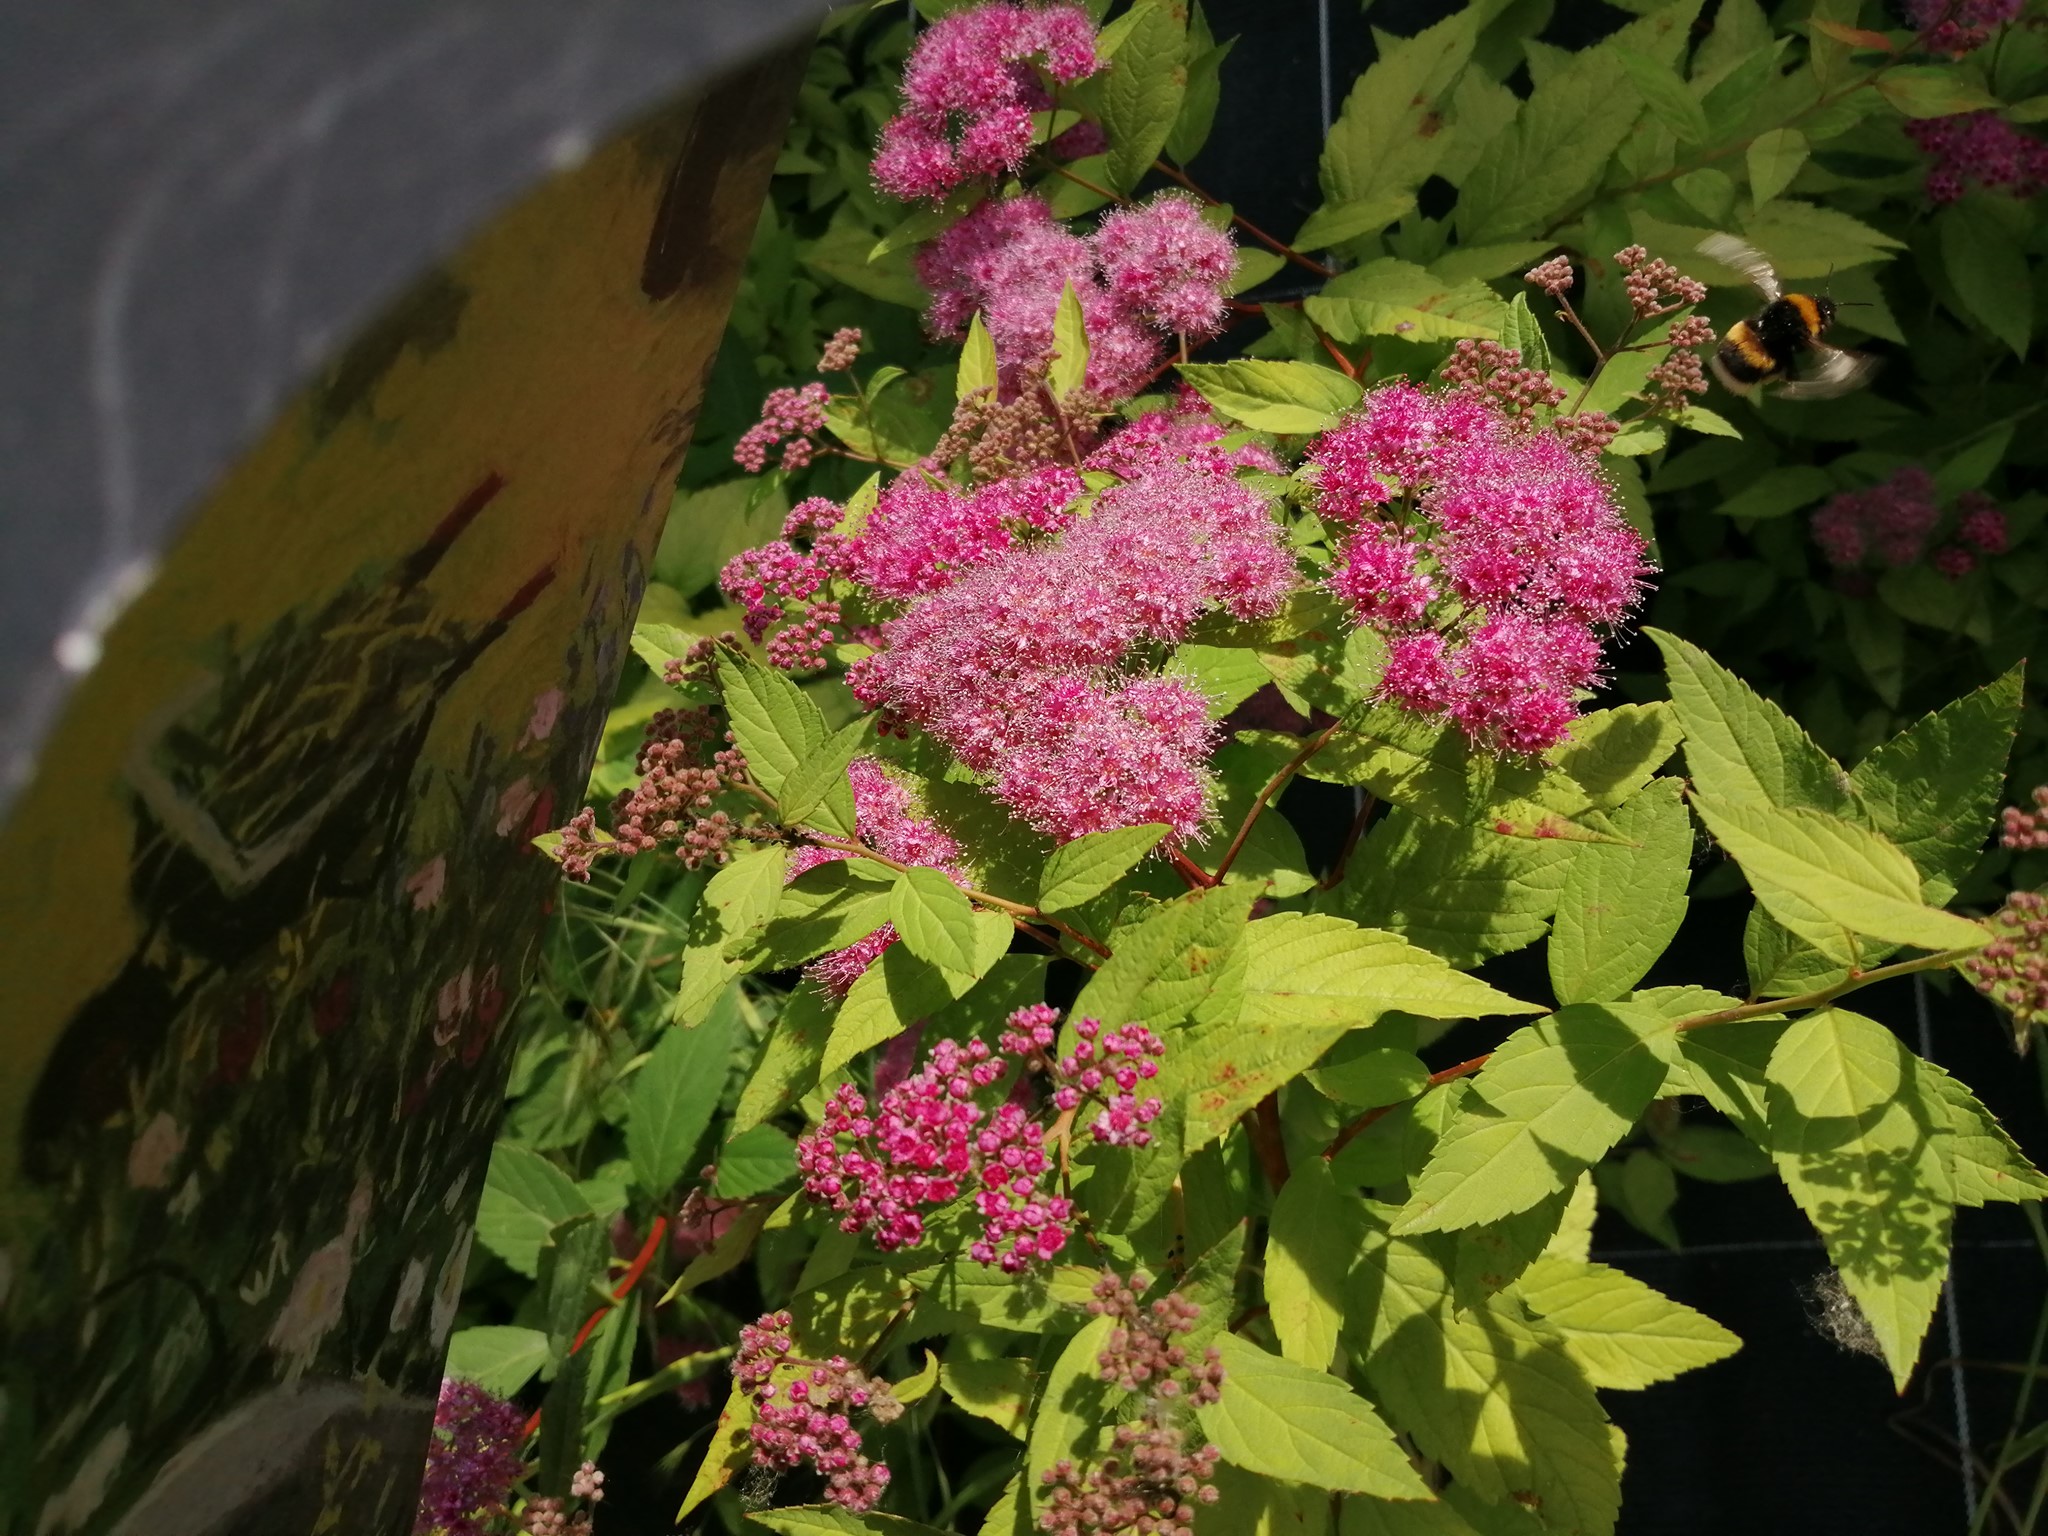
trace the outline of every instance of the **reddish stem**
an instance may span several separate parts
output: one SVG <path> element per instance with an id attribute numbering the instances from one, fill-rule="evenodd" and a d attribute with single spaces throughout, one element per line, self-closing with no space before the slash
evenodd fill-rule
<path id="1" fill-rule="evenodd" d="M 1211 876 L 1196 865 L 1179 849 L 1170 849 L 1167 854 L 1169 864 L 1179 873 L 1190 889 L 1205 889 L 1215 887 L 1219 882 L 1218 878 Z"/>
<path id="2" fill-rule="evenodd" d="M 614 1301 L 596 1308 L 574 1337 L 568 1352 L 572 1356 L 581 1350 L 595 1329 L 616 1303 L 622 1302 L 644 1275 L 668 1229 L 668 1217 L 658 1214 L 644 1243 L 617 1286 L 610 1292 Z M 536 1433 L 541 1421 L 541 1412 L 537 1409 L 526 1423 L 524 1434 L 529 1437 Z"/>
<path id="3" fill-rule="evenodd" d="M 1332 1160 L 1354 1139 L 1400 1104 L 1396 1103 L 1380 1106 L 1367 1111 L 1345 1127 L 1322 1154 L 1326 1161 Z M 1430 1076 L 1423 1091 L 1474 1073 L 1481 1069 L 1490 1058 L 1490 1052 L 1447 1068 Z M 1400 1103 L 1413 1102 L 1406 1099 Z"/>
<path id="4" fill-rule="evenodd" d="M 1244 1118 L 1249 1140 L 1272 1192 L 1276 1197 L 1287 1182 L 1290 1173 L 1280 1121 L 1276 1094 L 1267 1094 Z"/>

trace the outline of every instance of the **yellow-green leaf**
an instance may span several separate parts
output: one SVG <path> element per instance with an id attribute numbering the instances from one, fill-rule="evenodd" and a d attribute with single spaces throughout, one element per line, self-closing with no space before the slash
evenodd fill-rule
<path id="1" fill-rule="evenodd" d="M 1215 1339 L 1226 1375 L 1219 1401 L 1197 1409 L 1202 1429 L 1228 1462 L 1245 1470 L 1325 1489 L 1363 1493 L 1385 1498 L 1426 1500 L 1433 1497 L 1388 1428 L 1364 1399 L 1330 1374 L 1275 1357 L 1249 1341 L 1226 1331 Z"/>

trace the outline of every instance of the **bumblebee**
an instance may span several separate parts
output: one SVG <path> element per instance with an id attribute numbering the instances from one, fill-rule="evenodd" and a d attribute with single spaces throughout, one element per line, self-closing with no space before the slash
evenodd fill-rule
<path id="1" fill-rule="evenodd" d="M 1789 399 L 1817 399 L 1837 396 L 1866 383 L 1878 364 L 1875 357 L 1826 345 L 1821 339 L 1834 321 L 1837 305 L 1830 297 L 1783 292 L 1778 276 L 1766 258 L 1743 241 L 1717 233 L 1699 242 L 1698 251 L 1715 261 L 1744 273 L 1766 302 L 1755 315 L 1731 325 L 1710 363 L 1715 375 L 1731 393 L 1749 396 L 1768 384 L 1776 394 Z"/>

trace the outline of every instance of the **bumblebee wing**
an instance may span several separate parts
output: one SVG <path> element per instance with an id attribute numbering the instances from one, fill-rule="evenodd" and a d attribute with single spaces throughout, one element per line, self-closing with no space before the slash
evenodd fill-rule
<path id="1" fill-rule="evenodd" d="M 1713 261 L 1741 272 L 1758 290 L 1767 302 L 1776 302 L 1781 296 L 1781 286 L 1774 270 L 1766 258 L 1748 244 L 1732 236 L 1715 233 L 1698 242 L 1698 251 Z"/>
<path id="2" fill-rule="evenodd" d="M 1839 396 L 1864 384 L 1877 369 L 1878 359 L 1870 355 L 1815 344 L 1809 351 L 1812 362 L 1804 366 L 1801 377 L 1785 382 L 1775 392 L 1785 399 L 1821 399 Z"/>

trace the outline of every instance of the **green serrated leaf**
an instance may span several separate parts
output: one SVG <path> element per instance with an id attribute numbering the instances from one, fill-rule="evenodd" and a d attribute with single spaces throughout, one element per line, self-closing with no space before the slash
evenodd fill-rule
<path id="1" fill-rule="evenodd" d="M 631 1081 L 625 1140 L 635 1179 L 641 1190 L 661 1201 L 689 1169 L 690 1158 L 715 1112 L 725 1085 L 736 1011 L 716 1009 L 705 1023 L 691 1029 L 672 1026 L 665 1030 Z"/>
<path id="2" fill-rule="evenodd" d="M 876 717 L 864 714 L 832 735 L 819 750 L 803 759 L 787 776 L 778 800 L 784 825 L 795 825 L 815 816 L 823 808 L 827 813 L 820 819 L 831 831 L 847 831 L 851 792 L 847 779 L 848 767 L 865 745 Z M 832 806 L 834 799 L 844 799 L 844 804 Z"/>
<path id="3" fill-rule="evenodd" d="M 1356 1195 L 1337 1186 L 1327 1160 L 1313 1156 L 1294 1169 L 1273 1205 L 1266 1252 L 1265 1293 L 1272 1325 L 1286 1359 L 1318 1371 L 1327 1370 L 1335 1353 L 1343 1320 L 1344 1282 L 1368 1227 L 1363 1205 Z"/>
<path id="4" fill-rule="evenodd" d="M 1996 109 L 2002 104 L 1954 64 L 1892 65 L 1874 75 L 1872 83 L 1885 100 L 1904 116 L 1915 119 L 1936 118 Z"/>
<path id="5" fill-rule="evenodd" d="M 1675 935 L 1687 909 L 1692 837 L 1691 821 L 1682 801 L 1682 781 L 1662 778 L 1625 804 L 1613 817 L 1615 830 L 1628 844 L 1594 844 L 1580 849 L 1572 860 L 1553 921 L 1547 964 L 1554 992 L 1561 1002 L 1604 1001 L 1624 997 L 1657 959 Z"/>
<path id="6" fill-rule="evenodd" d="M 1179 374 L 1223 416 L 1258 430 L 1295 436 L 1321 431 L 1334 416 L 1356 405 L 1364 394 L 1361 385 L 1336 370 L 1302 362 L 1246 360 L 1236 362 L 1180 365 Z"/>
<path id="7" fill-rule="evenodd" d="M 1452 93 L 1472 52 L 1480 17 L 1469 10 L 1452 16 L 1407 39 L 1384 37 L 1375 62 L 1356 80 L 1325 140 L 1319 171 L 1325 206 L 1329 210 L 1412 200 L 1413 194 L 1437 169 L 1450 139 L 1443 130 L 1439 107 Z"/>
<path id="8" fill-rule="evenodd" d="M 727 988 L 745 969 L 739 957 L 773 917 L 783 893 L 787 851 L 779 844 L 749 846 L 713 875 L 691 916 L 684 949 L 682 978 L 672 1014 L 673 1022 L 688 1027 L 701 1023 Z"/>
<path id="9" fill-rule="evenodd" d="M 1304 221 L 1296 235 L 1294 245 L 1297 250 L 1322 250 L 1377 233 L 1415 209 L 1414 192 L 1394 190 L 1366 198 L 1322 205 Z"/>
<path id="10" fill-rule="evenodd" d="M 889 1040 L 913 1024 L 965 995 L 1008 949 L 1014 926 L 1003 914 L 976 910 L 972 914 L 973 928 L 966 969 L 956 969 L 922 959 L 905 944 L 889 945 L 849 989 L 833 1023 L 820 1065 L 821 1073 L 830 1075 L 861 1052 Z"/>
<path id="11" fill-rule="evenodd" d="M 2025 357 L 2033 324 L 2033 294 L 2028 260 L 2013 232 L 1980 200 L 1966 199 L 1942 210 L 1937 219 L 1944 270 L 1967 315 L 2009 346 L 2017 357 Z"/>
<path id="12" fill-rule="evenodd" d="M 873 1511 L 857 1514 L 834 1504 L 808 1505 L 746 1510 L 746 1520 L 784 1536 L 946 1536 L 941 1529 L 896 1515 Z"/>
<path id="13" fill-rule="evenodd" d="M 1850 774 L 1851 783 L 1878 830 L 1907 854 L 1926 880 L 1957 886 L 1975 863 L 1996 814 L 2023 702 L 2024 668 L 2016 665 L 1994 682 L 1919 719 L 1866 757 Z"/>
<path id="14" fill-rule="evenodd" d="M 1525 367 L 1548 371 L 1551 361 L 1548 345 L 1539 320 L 1531 309 L 1525 292 L 1517 291 L 1509 305 L 1508 320 L 1502 334 L 1503 343 L 1519 352 Z M 1435 269 L 1442 270 L 1440 261 Z"/>
<path id="15" fill-rule="evenodd" d="M 1117 41 L 1101 91 L 1101 121 L 1111 143 L 1105 164 L 1111 189 L 1123 193 L 1134 186 L 1161 152 L 1180 114 L 1187 83 L 1185 24 L 1164 0 L 1142 0 L 1133 8 Z"/>
<path id="16" fill-rule="evenodd" d="M 750 776 L 771 795 L 779 794 L 786 779 L 803 761 L 824 746 L 828 733 L 818 708 L 785 674 L 722 654 L 718 657 L 718 676 L 736 744 L 746 758 Z"/>
<path id="17" fill-rule="evenodd" d="M 1098 1429 L 1107 1417 L 1108 1387 L 1099 1377 L 1098 1359 L 1117 1323 L 1113 1317 L 1103 1316 L 1092 1319 L 1065 1345 L 1049 1371 L 1027 1437 L 1024 1481 L 1034 1505 L 1042 1496 L 1045 1474 L 1061 1459 L 1082 1463 L 1093 1460 Z"/>
<path id="18" fill-rule="evenodd" d="M 1619 1506 L 1620 1447 L 1591 1387 L 1560 1341 L 1524 1320 L 1510 1297 L 1492 1298 L 1470 1315 L 1457 1315 L 1447 1275 L 1427 1244 L 1374 1236 L 1354 1266 L 1347 1320 L 1374 1397 L 1425 1453 L 1449 1467 L 1458 1489 L 1494 1504 L 1541 1502 L 1545 1524 L 1561 1530 L 1611 1533 Z"/>
<path id="19" fill-rule="evenodd" d="M 950 876 L 934 868 L 912 867 L 898 873 L 891 893 L 889 916 L 903 944 L 918 958 L 962 974 L 974 971 L 979 940 L 975 909 Z"/>
<path id="20" fill-rule="evenodd" d="M 822 988 L 808 983 L 790 993 L 734 1109 L 731 1128 L 735 1133 L 749 1128 L 788 1107 L 818 1082 L 825 1048 L 834 1020 L 834 1005 Z"/>
<path id="21" fill-rule="evenodd" d="M 531 1278 L 537 1274 L 541 1250 L 555 1226 L 576 1217 L 590 1215 L 590 1204 L 567 1175 L 541 1155 L 515 1143 L 500 1140 L 494 1148 L 476 1221 L 476 1239 L 518 1272 Z"/>
<path id="22" fill-rule="evenodd" d="M 1421 1093 L 1430 1075 L 1428 1067 L 1410 1051 L 1374 1045 L 1352 1050 L 1354 1042 L 1374 1037 L 1357 1035 L 1333 1051 L 1306 1075 L 1318 1092 L 1337 1102 L 1361 1109 L 1400 1103 Z"/>
<path id="23" fill-rule="evenodd" d="M 1674 707 L 1685 736 L 1687 769 L 1697 790 L 1721 803 L 1752 803 L 1842 812 L 1850 802 L 1848 776 L 1784 712 L 1690 642 L 1652 627 L 1643 632 L 1656 642 L 1665 657 Z"/>
<path id="24" fill-rule="evenodd" d="M 1565 1350 L 1596 1388 L 1640 1389 L 1727 1358 L 1740 1348 L 1740 1338 L 1709 1318 L 1666 1297 L 1638 1279 L 1604 1265 L 1543 1257 L 1530 1267 L 1516 1287 L 1519 1296 L 1563 1342 Z"/>
<path id="25" fill-rule="evenodd" d="M 1049 912 L 1072 909 L 1111 889 L 1126 873 L 1155 848 L 1169 829 L 1164 823 L 1147 823 L 1083 835 L 1056 848 L 1044 867 L 1039 883 L 1038 907 Z"/>
<path id="26" fill-rule="evenodd" d="M 1900 1390 L 1904 1389 L 1945 1279 L 1955 1190 L 1938 1140 L 1947 1135 L 1946 1103 L 1922 1096 L 1914 1057 L 1888 1029 L 1848 1010 L 1830 1009 L 1807 1015 L 1785 1029 L 1769 1059 L 1769 1131 L 1774 1159 L 1789 1190 L 1819 1231 L 1830 1256 L 1875 1336 Z"/>
<path id="27" fill-rule="evenodd" d="M 1668 759 L 1684 737 L 1676 711 L 1669 703 L 1659 701 L 1588 712 L 1575 721 L 1565 742 L 1552 750 L 1549 761 L 1576 780 L 1596 809 L 1614 809 L 1635 794 Z"/>
<path id="28" fill-rule="evenodd" d="M 1490 147 L 1463 183 L 1455 215 L 1460 241 L 1472 245 L 1532 236 L 1594 186 L 1642 112 L 1643 103 L 1615 49 L 1601 46 L 1575 55 L 1566 67 L 1534 90 L 1512 125 Z"/>
<path id="29" fill-rule="evenodd" d="M 1941 1105 L 1949 1134 L 1939 1140 L 1952 1177 L 1956 1204 L 1980 1207 L 1991 1202 L 2020 1202 L 2048 1197 L 2048 1178 L 2035 1168 L 1967 1086 L 1934 1063 L 1916 1057 L 1913 1065 L 1923 1087 L 1923 1099 Z"/>
<path id="30" fill-rule="evenodd" d="M 1317 1488 L 1364 1493 L 1384 1498 L 1425 1500 L 1433 1497 L 1388 1428 L 1368 1403 L 1328 1373 L 1275 1357 L 1249 1341 L 1226 1331 L 1215 1338 L 1227 1378 L 1218 1401 L 1196 1410 L 1203 1431 L 1233 1466 Z"/>
<path id="31" fill-rule="evenodd" d="M 1113 955 L 1093 974 L 1073 1005 L 1072 1016 L 1094 1017 L 1105 1022 L 1140 1020 L 1159 1030 L 1186 1018 L 1213 993 L 1227 955 L 1240 947 L 1251 906 L 1260 898 L 1257 886 L 1226 885 L 1192 892 L 1156 908 L 1114 940 Z"/>
<path id="32" fill-rule="evenodd" d="M 508 1326 L 481 1326 L 459 1329 L 450 1336 L 444 1375 L 474 1382 L 496 1396 L 507 1398 L 515 1397 L 553 1357 L 547 1334 L 537 1329 Z"/>
<path id="33" fill-rule="evenodd" d="M 1651 116 L 1683 144 L 1698 144 L 1707 140 L 1709 133 L 1707 118 L 1700 101 L 1668 63 L 1633 49 L 1619 47 L 1616 51 L 1630 83 L 1648 107 Z"/>
<path id="34" fill-rule="evenodd" d="M 1758 205 L 1769 201 L 1788 187 L 1809 156 L 1809 147 L 1805 137 L 1796 128 L 1779 128 L 1762 133 L 1752 141 L 1745 155 L 1753 202 Z"/>
<path id="35" fill-rule="evenodd" d="M 1056 399 L 1064 399 L 1085 382 L 1089 358 L 1089 347 L 1080 301 L 1070 281 L 1065 286 L 1055 313 L 1052 357 L 1048 379 Z"/>
<path id="36" fill-rule="evenodd" d="M 1374 336 L 1397 335 L 1408 341 L 1422 342 L 1464 337 L 1498 337 L 1507 312 L 1493 291 L 1477 279 L 1452 285 L 1423 267 L 1392 258 L 1383 258 L 1346 272 L 1304 302 L 1305 313 L 1338 342 L 1357 343 Z"/>
<path id="37" fill-rule="evenodd" d="M 986 327 L 981 313 L 977 312 L 971 321 L 958 365 L 956 380 L 956 399 L 964 400 L 978 391 L 995 389 L 997 385 L 998 362 L 992 337 Z"/>
<path id="38" fill-rule="evenodd" d="M 1475 1080 L 1466 1108 L 1444 1132 L 1394 1229 L 1401 1234 L 1455 1229 L 1501 1219 L 1565 1189 L 1622 1137 L 1661 1088 L 1676 1048 L 1672 1020 L 1642 1005 L 1577 1004 L 1514 1032 L 1492 1055 Z"/>
<path id="39" fill-rule="evenodd" d="M 703 1458 L 675 1518 L 678 1524 L 730 1482 L 734 1475 L 750 1461 L 752 1448 L 749 1433 L 754 1421 L 755 1407 L 751 1396 L 736 1385 L 731 1390 L 715 1424 Z"/>
<path id="40" fill-rule="evenodd" d="M 1363 928 L 1334 916 L 1279 912 L 1252 926 L 1246 937 L 1244 1021 L 1280 1024 L 1339 1024 L 1355 1028 L 1372 1022 L 1382 1013 L 1397 1010 L 1430 1018 L 1450 1019 L 1539 1012 L 1539 1006 L 1521 1002 L 1451 968 L 1443 959 L 1391 933 Z"/>
<path id="41" fill-rule="evenodd" d="M 1543 938 L 1579 844 L 1498 835 L 1489 828 L 1449 826 L 1395 811 L 1376 824 L 1352 857 L 1344 881 L 1328 895 L 1329 904 L 1361 926 L 1391 930 L 1462 970 Z"/>
<path id="42" fill-rule="evenodd" d="M 940 1371 L 940 1383 L 949 1400 L 957 1407 L 996 1426 L 1001 1432 L 1021 1440 L 1038 1380 L 1028 1361 L 1004 1357 L 974 1358 L 959 1349 L 957 1343 L 949 1349 Z"/>
<path id="43" fill-rule="evenodd" d="M 796 1172 L 795 1145 L 787 1135 L 773 1126 L 762 1124 L 735 1135 L 717 1154 L 714 1192 L 722 1199 L 748 1199 L 779 1187 L 793 1178 Z"/>
<path id="44" fill-rule="evenodd" d="M 1775 919 L 1834 959 L 1857 960 L 1854 934 L 1934 950 L 1977 948 L 1989 940 L 1988 932 L 1982 925 L 1923 903 L 1920 877 L 1909 858 L 1878 834 L 1820 811 L 1751 804 L 1725 804 L 1700 795 L 1693 802 L 1711 834 L 1738 863 L 1760 901 Z"/>

